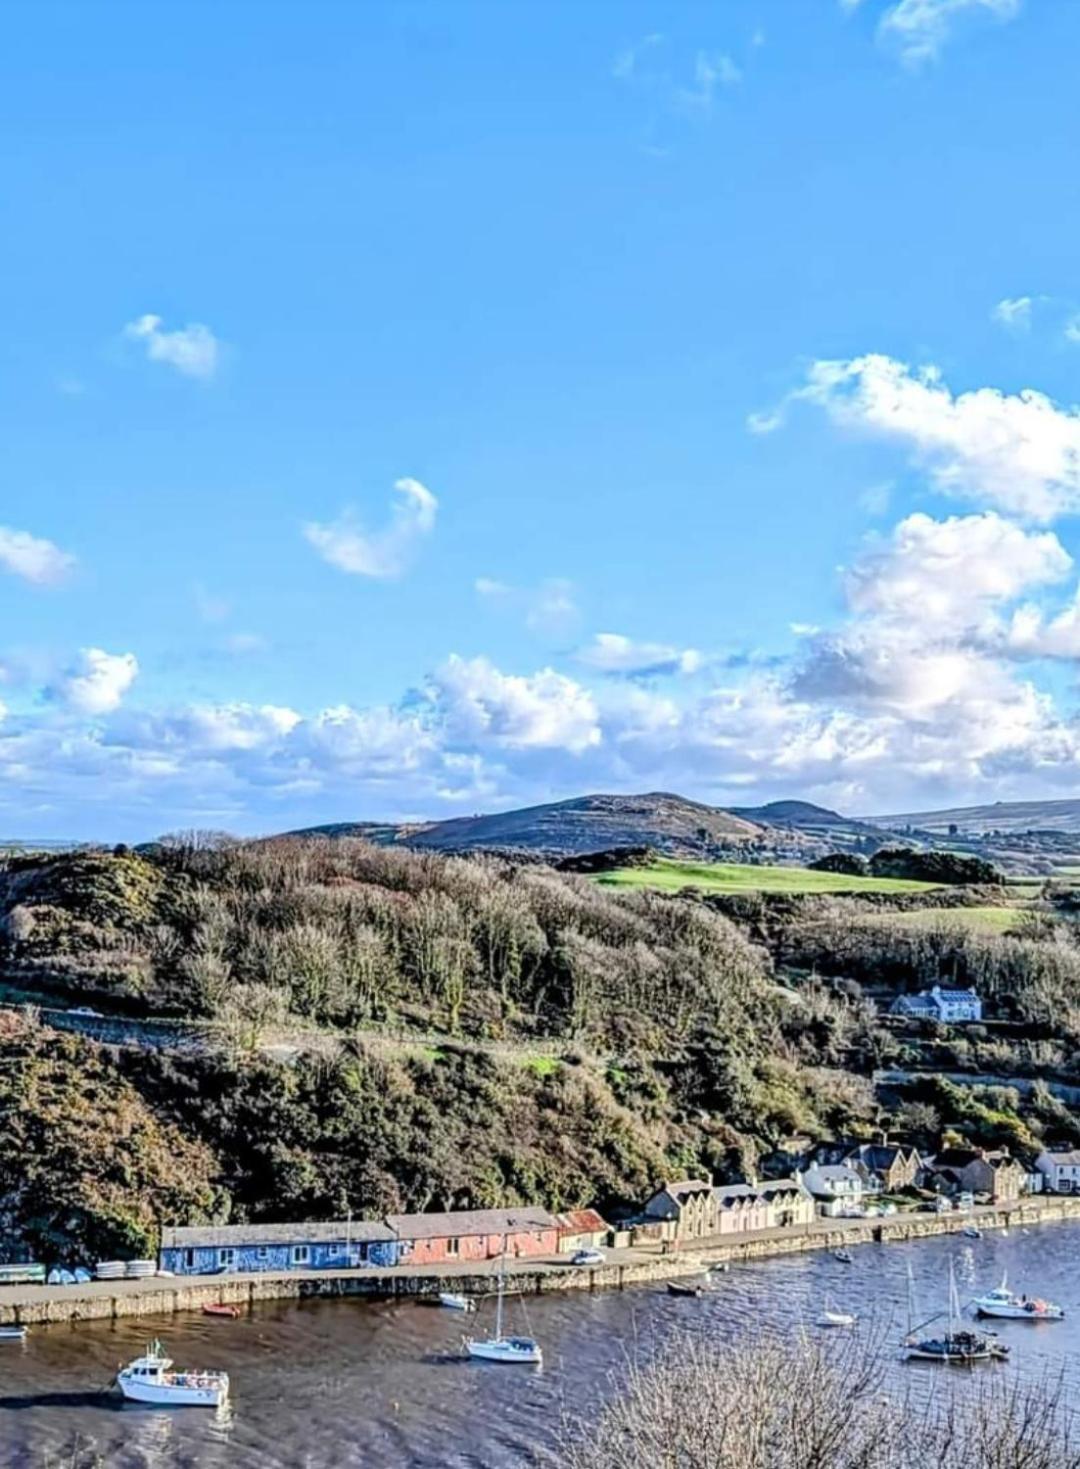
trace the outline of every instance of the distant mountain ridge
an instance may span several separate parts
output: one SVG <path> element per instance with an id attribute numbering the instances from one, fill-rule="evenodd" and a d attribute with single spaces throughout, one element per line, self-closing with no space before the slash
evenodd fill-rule
<path id="1" fill-rule="evenodd" d="M 894 830 L 909 827 L 937 833 L 946 832 L 953 825 L 962 833 L 1053 831 L 1065 834 L 1080 834 L 1080 798 L 1039 801 L 997 802 L 990 804 L 888 815 L 863 819 Z"/>
<path id="2" fill-rule="evenodd" d="M 666 852 L 698 852 L 762 843 L 769 834 L 760 822 L 669 793 L 659 792 L 640 795 L 595 794 L 501 813 L 449 819 L 441 822 L 404 824 L 342 823 L 290 832 L 290 836 L 355 836 L 384 845 L 403 843 L 411 847 L 447 851 L 518 850 L 553 856 L 568 856 L 619 846 L 652 846 Z"/>

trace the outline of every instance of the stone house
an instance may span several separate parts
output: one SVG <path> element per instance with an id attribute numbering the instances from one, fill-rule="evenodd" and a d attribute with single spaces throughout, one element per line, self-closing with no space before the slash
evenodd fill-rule
<path id="1" fill-rule="evenodd" d="M 647 1219 L 672 1222 L 676 1239 L 680 1241 L 707 1237 L 718 1233 L 718 1212 L 711 1178 L 698 1178 L 667 1182 L 660 1186 L 645 1203 L 643 1213 Z"/>

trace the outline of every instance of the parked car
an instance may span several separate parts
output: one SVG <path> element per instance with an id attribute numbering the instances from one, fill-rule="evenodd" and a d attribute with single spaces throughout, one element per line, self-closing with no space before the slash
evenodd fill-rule
<path id="1" fill-rule="evenodd" d="M 584 1248 L 575 1252 L 570 1262 L 576 1266 L 594 1266 L 603 1265 L 606 1261 L 606 1257 L 603 1251 L 597 1248 Z"/>
<path id="2" fill-rule="evenodd" d="M 102 1018 L 101 1013 L 90 1007 L 84 1006 L 80 1006 L 71 1009 L 67 1012 L 73 1016 L 77 1016 L 89 1018 Z"/>

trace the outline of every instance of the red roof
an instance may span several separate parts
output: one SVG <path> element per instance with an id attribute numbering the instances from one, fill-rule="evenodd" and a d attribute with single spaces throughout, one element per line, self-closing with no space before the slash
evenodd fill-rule
<path id="1" fill-rule="evenodd" d="M 609 1227 L 605 1220 L 594 1209 L 583 1209 L 562 1214 L 558 1216 L 560 1234 L 570 1234 L 600 1232 L 607 1231 Z"/>

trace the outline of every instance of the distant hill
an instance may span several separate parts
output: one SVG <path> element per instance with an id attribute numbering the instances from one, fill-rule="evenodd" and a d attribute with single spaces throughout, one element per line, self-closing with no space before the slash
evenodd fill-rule
<path id="1" fill-rule="evenodd" d="M 458 818 L 436 823 L 395 826 L 372 823 L 341 823 L 288 833 L 293 836 L 356 836 L 384 845 L 401 842 L 412 847 L 444 851 L 519 850 L 546 856 L 566 856 L 620 846 L 651 846 L 666 853 L 701 854 L 713 849 L 761 843 L 770 835 L 761 824 L 745 817 L 664 792 L 639 795 L 592 795 L 497 814 Z"/>
<path id="2" fill-rule="evenodd" d="M 907 813 L 868 818 L 877 824 L 894 830 L 908 827 L 934 833 L 948 833 L 949 826 L 955 826 L 959 834 L 981 834 L 993 831 L 1013 833 L 1032 831 L 1047 831 L 1080 835 L 1080 799 L 1014 802 L 998 802 L 986 805 Z"/>
<path id="3" fill-rule="evenodd" d="M 802 800 L 782 800 L 772 802 L 760 807 L 730 807 L 730 814 L 763 825 L 789 825 L 797 827 L 808 826 L 816 828 L 836 825 L 847 827 L 852 826 L 852 819 L 826 808 Z"/>

